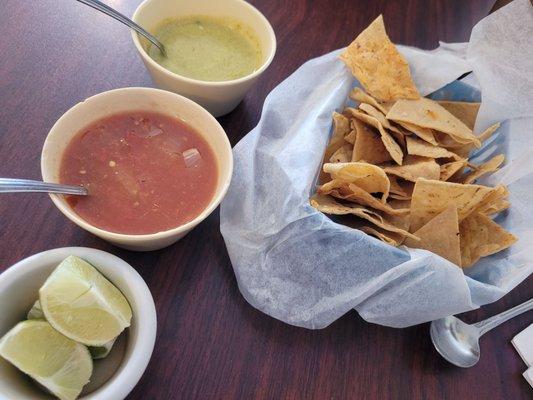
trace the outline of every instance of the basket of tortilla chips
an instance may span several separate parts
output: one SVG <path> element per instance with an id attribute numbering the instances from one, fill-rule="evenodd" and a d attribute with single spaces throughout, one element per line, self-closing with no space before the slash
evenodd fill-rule
<path id="1" fill-rule="evenodd" d="M 528 249 L 529 237 L 533 237 L 533 214 L 528 213 L 533 171 L 533 156 L 514 157 L 533 142 L 527 137 L 516 139 L 530 119 L 521 103 L 531 99 L 531 93 L 502 74 L 486 72 L 497 71 L 499 56 L 493 51 L 484 54 L 484 41 L 497 36 L 502 22 L 514 17 L 517 26 L 527 26 L 527 14 L 514 2 L 480 23 L 476 38 L 473 32 L 471 43 L 452 47 L 466 49 L 478 58 L 468 64 L 444 45 L 432 52 L 395 46 L 388 38 L 380 16 L 346 48 L 307 62 L 268 95 L 259 124 L 234 147 L 235 168 L 232 183 L 221 208 L 221 229 L 241 292 L 252 306 L 289 324 L 315 329 L 325 327 L 353 308 L 366 320 L 389 326 L 404 327 L 470 310 L 498 299 L 532 273 L 533 257 Z M 484 62 L 479 82 L 462 83 L 454 80 L 473 66 L 475 76 Z M 528 70 L 525 59 L 517 55 L 508 59 L 515 68 L 514 77 Z M 503 107 L 493 101 L 493 83 L 506 90 L 500 93 L 507 101 Z M 507 100 L 510 92 L 516 96 L 516 106 Z M 509 43 L 514 32 L 506 23 Z M 487 114 L 500 117 L 496 120 L 487 119 Z M 484 96 L 480 110 L 480 89 Z"/>

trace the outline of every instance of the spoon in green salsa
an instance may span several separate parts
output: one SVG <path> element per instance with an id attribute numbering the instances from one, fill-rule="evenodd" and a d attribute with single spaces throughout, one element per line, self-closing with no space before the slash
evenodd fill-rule
<path id="1" fill-rule="evenodd" d="M 126 25 L 137 32 L 143 36 L 157 47 L 164 56 L 166 56 L 166 51 L 164 45 L 154 36 L 148 32 L 140 26 L 127 17 L 117 11 L 116 10 L 97 0 L 76 0 L 112 17 Z"/>

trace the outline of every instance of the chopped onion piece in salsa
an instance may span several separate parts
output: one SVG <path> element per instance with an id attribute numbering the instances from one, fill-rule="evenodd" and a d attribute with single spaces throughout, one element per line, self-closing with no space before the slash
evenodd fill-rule
<path id="1" fill-rule="evenodd" d="M 182 153 L 186 167 L 189 168 L 196 166 L 202 159 L 202 158 L 199 152 L 196 148 L 192 148 L 187 150 Z"/>

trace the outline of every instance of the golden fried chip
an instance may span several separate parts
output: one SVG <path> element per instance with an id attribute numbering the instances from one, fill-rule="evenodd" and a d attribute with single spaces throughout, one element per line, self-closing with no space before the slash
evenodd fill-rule
<path id="1" fill-rule="evenodd" d="M 478 185 L 468 185 L 420 178 L 416 181 L 412 195 L 411 210 L 411 231 L 416 231 L 419 229 L 435 216 L 443 211 L 449 206 L 453 204 L 457 207 L 459 221 L 461 221 L 477 209 L 485 206 L 497 198 L 501 189 Z"/>
<path id="2" fill-rule="evenodd" d="M 500 126 L 501 125 L 499 122 L 490 126 L 484 131 L 479 135 L 477 136 L 478 138 L 482 143 L 489 139 Z"/>
<path id="3" fill-rule="evenodd" d="M 407 137 L 406 140 L 407 150 L 408 154 L 430 158 L 452 158 L 455 160 L 460 160 L 461 158 L 456 154 L 442 147 L 435 146 L 415 137 Z"/>
<path id="4" fill-rule="evenodd" d="M 344 138 L 345 141 L 353 145 L 354 145 L 355 141 L 356 134 L 356 130 L 354 129 L 352 129 Z"/>
<path id="5" fill-rule="evenodd" d="M 458 143 L 449 136 L 441 132 L 437 132 L 436 137 L 439 145 L 448 149 L 461 156 L 466 158 L 473 149 L 475 149 L 475 145 L 471 143 L 467 144 Z M 477 137 L 480 141 L 482 143 L 489 139 L 493 134 L 500 126 L 500 122 L 492 125 L 479 135 Z"/>
<path id="6" fill-rule="evenodd" d="M 410 200 L 411 198 L 411 196 L 409 195 L 404 195 L 392 193 L 390 193 L 389 196 L 390 199 L 399 200 L 403 201 L 406 200 Z"/>
<path id="7" fill-rule="evenodd" d="M 400 233 L 396 232 L 391 232 L 381 228 L 377 227 L 373 227 L 365 225 L 361 225 L 356 228 L 370 235 L 375 237 L 388 244 L 396 247 L 401 245 L 405 241 L 405 236 Z M 415 242 L 417 240 L 412 240 Z"/>
<path id="8" fill-rule="evenodd" d="M 333 132 L 329 143 L 325 151 L 324 160 L 329 160 L 334 153 L 345 144 L 344 138 L 346 134 L 350 132 L 350 122 L 348 118 L 341 114 L 334 112 L 333 115 Z"/>
<path id="9" fill-rule="evenodd" d="M 339 215 L 345 215 L 352 214 L 360 218 L 364 219 L 381 228 L 391 232 L 396 232 L 415 240 L 419 239 L 415 235 L 394 226 L 385 221 L 380 215 L 361 206 L 351 206 L 343 205 L 334 200 L 332 197 L 319 194 L 315 194 L 310 200 L 311 205 L 316 209 L 326 214 Z"/>
<path id="10" fill-rule="evenodd" d="M 353 151 L 352 146 L 347 143 L 342 146 L 330 157 L 328 161 L 331 163 L 343 163 L 350 162 L 351 160 L 352 155 Z"/>
<path id="11" fill-rule="evenodd" d="M 443 164 L 440 167 L 441 172 L 440 175 L 440 180 L 443 181 L 447 181 L 453 176 L 467 166 L 467 159 L 462 159 L 460 160 L 451 162 Z"/>
<path id="12" fill-rule="evenodd" d="M 453 203 L 443 211 L 435 216 L 419 229 L 414 234 L 421 239 L 418 241 L 414 241 L 409 238 L 405 239 L 405 245 L 416 248 L 425 249 L 430 251 L 446 259 L 461 267 L 461 256 L 458 215 L 457 208 Z"/>
<path id="13" fill-rule="evenodd" d="M 389 108 L 384 105 L 366 93 L 359 87 L 356 87 L 350 92 L 349 97 L 355 101 L 368 104 L 380 110 L 385 116 Z"/>
<path id="14" fill-rule="evenodd" d="M 461 247 L 462 268 L 471 266 L 482 257 L 488 256 L 507 248 L 516 242 L 517 238 L 492 220 L 486 215 L 478 213 L 473 213 L 460 223 Z"/>
<path id="15" fill-rule="evenodd" d="M 500 198 L 483 208 L 478 210 L 478 212 L 482 213 L 489 216 L 496 214 L 510 207 L 510 205 L 511 205 L 509 201 L 504 199 L 505 198 Z"/>
<path id="16" fill-rule="evenodd" d="M 447 134 L 460 143 L 472 143 L 478 147 L 480 146 L 480 141 L 465 124 L 436 102 L 430 99 L 425 98 L 421 98 L 417 100 L 398 100 L 387 114 L 386 118 L 390 120 L 410 123 L 421 127 L 433 129 Z"/>
<path id="17" fill-rule="evenodd" d="M 391 136 L 383 127 L 379 121 L 375 118 L 368 115 L 358 110 L 351 108 L 345 109 L 352 115 L 356 118 L 372 126 L 377 129 L 380 133 L 382 142 L 389 153 L 391 157 L 397 164 L 402 165 L 403 156 L 403 152 L 401 148 L 395 140 Z"/>
<path id="18" fill-rule="evenodd" d="M 347 47 L 340 57 L 370 95 L 381 101 L 388 101 L 398 99 L 416 99 L 420 97 L 411 77 L 408 64 L 387 36 L 381 14 Z"/>
<path id="19" fill-rule="evenodd" d="M 476 119 L 479 109 L 481 103 L 466 102 L 456 101 L 438 101 L 438 103 L 472 130 L 474 129 Z"/>
<path id="20" fill-rule="evenodd" d="M 416 182 L 418 178 L 435 179 L 440 179 L 440 167 L 438 163 L 436 163 L 434 159 L 430 158 L 408 155 L 405 159 L 403 165 L 382 165 L 382 167 L 387 174 L 396 176 L 412 182 Z"/>
<path id="21" fill-rule="evenodd" d="M 394 126 L 386 119 L 384 114 L 380 111 L 371 105 L 364 103 L 359 104 L 359 109 L 360 109 L 372 117 L 376 118 L 384 128 L 390 130 L 399 134 L 404 134 L 398 128 Z"/>
<path id="22" fill-rule="evenodd" d="M 508 197 L 509 193 L 506 187 L 499 185 L 501 186 L 494 187 L 492 191 L 484 198 L 479 203 L 472 212 L 479 212 L 483 210 L 491 209 L 493 206 L 497 206 L 502 200 Z"/>
<path id="23" fill-rule="evenodd" d="M 395 226 L 407 231 L 409 231 L 410 225 L 410 212 L 399 214 L 385 214 L 379 211 L 377 212 L 388 222 Z M 411 200 L 405 200 L 393 199 L 388 202 L 389 206 L 395 210 L 406 210 L 404 209 L 410 210 Z"/>
<path id="24" fill-rule="evenodd" d="M 465 176 L 461 178 L 461 181 L 466 184 L 472 183 L 485 174 L 493 172 L 499 169 L 500 165 L 504 162 L 505 158 L 503 154 L 495 156 L 485 163 L 478 166 Z"/>
<path id="25" fill-rule="evenodd" d="M 345 163 L 327 163 L 323 165 L 323 171 L 330 174 L 332 179 L 337 180 L 341 180 L 348 183 L 353 183 L 362 189 L 369 193 L 382 193 L 382 200 L 384 203 L 388 196 L 390 187 L 390 182 L 385 172 L 379 167 L 372 164 L 361 162 L 349 162 Z"/>
<path id="26" fill-rule="evenodd" d="M 352 119 L 353 123 L 357 132 L 356 135 L 352 157 L 352 161 L 365 161 L 373 164 L 377 164 L 391 160 L 390 154 L 386 149 L 379 134 L 375 133 L 370 127 L 357 119 Z"/>
<path id="27" fill-rule="evenodd" d="M 397 123 L 408 131 L 413 133 L 417 136 L 425 141 L 434 145 L 438 145 L 438 143 L 434 136 L 434 132 L 432 129 L 419 127 L 419 126 L 404 122 L 398 122 Z"/>
<path id="28" fill-rule="evenodd" d="M 409 209 L 394 209 L 389 204 L 385 203 L 374 197 L 366 191 L 351 183 L 347 183 L 344 181 L 335 179 L 320 186 L 317 191 L 320 194 L 328 194 L 334 197 L 367 206 L 391 215 L 395 215 L 408 213 Z"/>

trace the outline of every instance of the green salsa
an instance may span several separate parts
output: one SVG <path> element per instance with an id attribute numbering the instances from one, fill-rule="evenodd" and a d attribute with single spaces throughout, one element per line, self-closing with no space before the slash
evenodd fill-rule
<path id="1" fill-rule="evenodd" d="M 206 81 L 225 81 L 240 78 L 250 74 L 259 68 L 262 62 L 262 56 L 258 40 L 251 29 L 239 22 L 229 19 L 221 19 L 204 16 L 190 16 L 168 19 L 162 22 L 155 30 L 155 34 L 164 45 L 167 52 L 166 57 L 161 54 L 157 47 L 150 45 L 147 50 L 151 58 L 165 68 L 177 74 L 194 79 Z"/>

